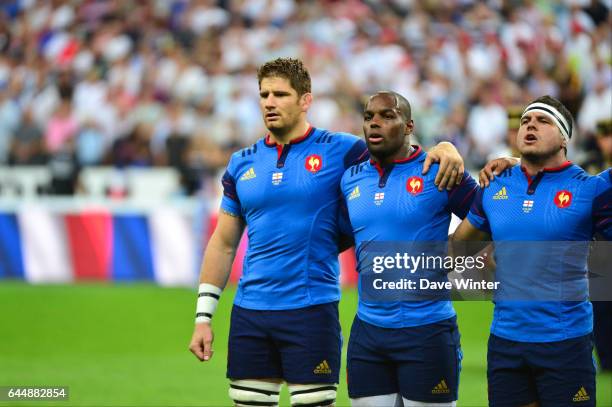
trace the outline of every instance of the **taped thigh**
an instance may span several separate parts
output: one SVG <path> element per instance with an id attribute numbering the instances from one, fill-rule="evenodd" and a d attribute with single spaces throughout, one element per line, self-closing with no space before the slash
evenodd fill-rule
<path id="1" fill-rule="evenodd" d="M 278 406 L 279 400 L 279 396 L 281 384 L 259 380 L 230 380 L 229 396 L 234 402 L 236 406 Z"/>
<path id="2" fill-rule="evenodd" d="M 288 384 L 288 387 L 290 395 L 291 406 L 311 407 L 320 406 L 326 406 L 331 405 L 335 402 L 337 389 L 337 385 L 333 384 Z"/>

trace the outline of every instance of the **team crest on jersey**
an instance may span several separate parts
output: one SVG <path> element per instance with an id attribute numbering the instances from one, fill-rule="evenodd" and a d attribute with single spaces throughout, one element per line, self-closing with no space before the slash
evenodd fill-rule
<path id="1" fill-rule="evenodd" d="M 406 184 L 406 188 L 409 193 L 413 195 L 417 195 L 423 191 L 423 179 L 420 177 L 416 176 L 412 176 L 407 180 Z"/>
<path id="2" fill-rule="evenodd" d="M 381 205 L 384 199 L 385 194 L 383 193 L 385 192 L 381 192 L 379 193 L 375 193 L 374 199 L 374 203 L 379 206 Z"/>
<path id="3" fill-rule="evenodd" d="M 571 205 L 572 199 L 572 193 L 566 190 L 563 190 L 556 193 L 554 200 L 555 205 L 560 208 L 565 208 Z"/>
<path id="4" fill-rule="evenodd" d="M 322 159 L 319 155 L 315 154 L 312 154 L 307 157 L 305 161 L 305 167 L 309 172 L 313 173 L 317 173 L 322 167 Z"/>
<path id="5" fill-rule="evenodd" d="M 534 202 L 533 200 L 524 200 L 523 204 L 522 209 L 524 213 L 528 213 L 531 212 L 532 208 L 533 208 Z"/>
<path id="6" fill-rule="evenodd" d="M 283 177 L 283 173 L 281 172 L 274 172 L 272 175 L 272 184 L 275 185 L 279 185 L 282 181 Z"/>

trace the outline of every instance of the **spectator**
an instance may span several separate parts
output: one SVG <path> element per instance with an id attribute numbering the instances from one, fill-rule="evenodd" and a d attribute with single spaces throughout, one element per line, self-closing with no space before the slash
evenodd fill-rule
<path id="1" fill-rule="evenodd" d="M 153 156 L 151 148 L 152 126 L 146 123 L 140 123 L 127 135 L 116 140 L 112 148 L 109 161 L 114 165 L 120 168 L 128 167 L 132 166 L 137 167 L 149 167 L 153 165 Z"/>
<path id="2" fill-rule="evenodd" d="M 479 101 L 470 111 L 467 121 L 467 136 L 475 154 L 472 158 L 476 163 L 477 166 L 483 165 L 490 155 L 495 152 L 499 145 L 505 141 L 507 131 L 508 119 L 506 109 L 494 100 L 493 87 L 491 84 L 484 86 L 479 93 Z"/>
<path id="3" fill-rule="evenodd" d="M 15 132 L 11 148 L 9 160 L 9 164 L 14 165 L 44 165 L 47 161 L 47 155 L 44 148 L 43 141 L 43 133 L 39 126 L 35 123 L 32 111 L 29 108 L 24 111 L 21 122 Z"/>
<path id="4" fill-rule="evenodd" d="M 12 1 L 0 6 L 0 163 L 6 162 L 10 151 L 12 163 L 44 162 L 45 152 L 29 143 L 11 142 L 21 122 L 27 122 L 19 137 L 36 140 L 34 126 L 39 128 L 51 156 L 62 151 L 64 144 L 72 142 L 77 162 L 85 166 L 111 162 L 117 165 L 174 165 L 181 168 L 196 168 L 189 176 L 215 178 L 228 149 L 247 145 L 264 132 L 259 122 L 258 91 L 251 79 L 257 64 L 276 55 L 297 56 L 309 62 L 316 87 L 312 116 L 332 129 L 360 133 L 361 96 L 385 87 L 409 96 L 422 125 L 415 133 L 425 145 L 445 137 L 470 153 L 466 165 L 472 170 L 506 144 L 506 107 L 525 104 L 531 93 L 556 95 L 578 119 L 578 128 L 584 135 L 578 147 L 583 148 L 597 121 L 611 111 L 612 14 L 609 0 L 569 0 L 553 4 L 531 0 L 506 2 L 488 1 L 421 2 L 412 0 L 372 1 L 215 0 L 121 1 L 112 0 L 80 1 Z M 203 183 L 192 179 L 188 191 Z M 482 81 L 496 85 L 483 88 Z"/>

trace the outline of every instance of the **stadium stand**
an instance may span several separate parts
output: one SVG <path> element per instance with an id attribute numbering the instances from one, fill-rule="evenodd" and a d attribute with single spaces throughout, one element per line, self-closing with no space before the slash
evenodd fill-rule
<path id="1" fill-rule="evenodd" d="M 559 2 L 534 1 L 414 0 L 367 1 L 217 0 L 126 1 L 96 0 L 64 1 L 6 0 L 0 7 L 0 163 L 14 166 L 58 164 L 70 174 L 44 193 L 85 193 L 75 182 L 77 171 L 93 166 L 138 167 L 173 167 L 180 174 L 181 194 L 193 195 L 216 178 L 232 152 L 264 134 L 259 116 L 255 66 L 278 55 L 302 57 L 312 72 L 315 98 L 310 120 L 318 126 L 360 134 L 361 96 L 380 89 L 393 89 L 408 96 L 413 106 L 418 140 L 425 146 L 448 139 L 457 145 L 473 171 L 487 159 L 510 152 L 505 111 L 546 92 L 561 99 L 577 118 L 578 132 L 571 158 L 580 164 L 597 153 L 593 140 L 596 122 L 610 117 L 612 101 L 611 1 L 564 0 Z M 159 180 L 171 184 L 174 176 L 162 170 Z M 15 193 L 8 185 L 1 194 Z M 29 194 L 37 180 L 27 184 Z M 100 195 L 99 185 L 90 192 Z M 90 173 L 81 178 L 92 182 Z"/>

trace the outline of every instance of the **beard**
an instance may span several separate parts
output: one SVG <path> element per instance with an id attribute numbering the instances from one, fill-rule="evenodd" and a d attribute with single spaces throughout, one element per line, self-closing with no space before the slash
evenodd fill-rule
<path id="1" fill-rule="evenodd" d="M 542 163 L 552 158 L 565 148 L 561 146 L 554 146 L 554 147 L 541 151 L 525 151 L 527 152 L 520 151 L 521 157 L 528 161 L 532 163 Z"/>

